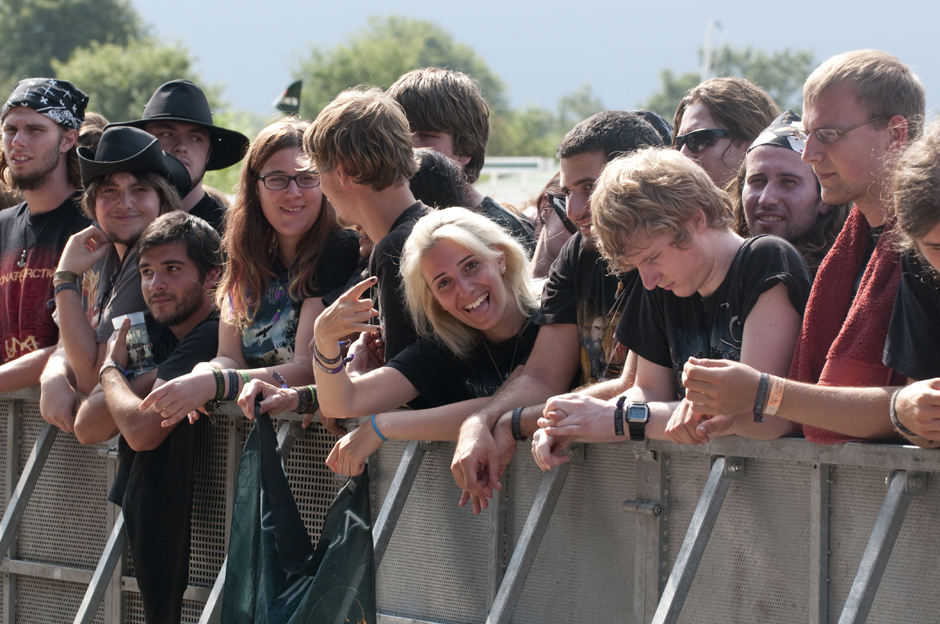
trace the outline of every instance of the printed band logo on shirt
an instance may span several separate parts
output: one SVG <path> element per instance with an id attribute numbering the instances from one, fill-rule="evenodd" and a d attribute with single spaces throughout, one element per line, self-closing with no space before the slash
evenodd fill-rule
<path id="1" fill-rule="evenodd" d="M 22 341 L 14 337 L 7 340 L 4 345 L 6 354 L 7 361 L 11 360 L 18 356 L 19 353 L 26 353 L 34 351 L 38 349 L 38 343 L 35 336 L 29 336 L 26 340 Z"/>
<path id="2" fill-rule="evenodd" d="M 23 282 L 26 278 L 33 279 L 44 279 L 48 280 L 53 278 L 54 273 L 54 269 L 45 268 L 41 269 L 31 269 L 27 268 L 22 270 L 9 273 L 5 275 L 0 275 L 0 287 L 11 282 Z"/>

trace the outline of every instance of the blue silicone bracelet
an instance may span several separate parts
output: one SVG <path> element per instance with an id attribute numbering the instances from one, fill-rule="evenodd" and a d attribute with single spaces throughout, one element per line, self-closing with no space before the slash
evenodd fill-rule
<path id="1" fill-rule="evenodd" d="M 383 442 L 387 442 L 387 438 L 380 432 L 376 424 L 375 419 L 375 415 L 371 415 L 371 422 L 375 432 L 380 438 Z"/>

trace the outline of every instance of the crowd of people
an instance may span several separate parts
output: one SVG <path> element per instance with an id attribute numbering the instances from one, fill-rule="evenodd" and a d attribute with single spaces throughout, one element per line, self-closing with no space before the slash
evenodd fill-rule
<path id="1" fill-rule="evenodd" d="M 804 85 L 803 116 L 783 110 L 757 85 L 738 78 L 714 78 L 695 87 L 680 101 L 672 123 L 649 111 L 603 111 L 573 126 L 557 147 L 560 171 L 537 196 L 531 222 L 524 214 L 476 191 L 489 134 L 489 108 L 474 80 L 459 72 L 428 67 L 407 73 L 387 90 L 356 88 L 339 93 L 311 122 L 289 116 L 262 129 L 254 139 L 216 125 L 200 87 L 179 79 L 157 88 L 139 120 L 112 123 L 86 110 L 89 98 L 70 82 L 43 78 L 22 79 L 2 107 L 2 191 L 22 201 L 0 212 L 0 337 L 3 341 L 0 393 L 40 384 L 42 417 L 87 445 L 120 437 L 120 467 L 109 499 L 122 507 L 148 623 L 178 621 L 188 575 L 196 433 L 219 402 L 236 401 L 246 417 L 290 411 L 315 419 L 339 438 L 328 457 L 311 457 L 341 474 L 356 475 L 387 439 L 457 441 L 452 475 L 477 514 L 486 507 L 519 443 L 530 439 L 535 462 L 546 471 L 567 460 L 569 443 L 661 439 L 691 445 L 734 434 L 763 440 L 796 435 L 825 445 L 850 440 L 903 440 L 929 449 L 940 444 L 940 368 L 931 354 L 940 334 L 940 123 L 925 128 L 925 89 L 910 67 L 883 51 L 863 50 L 834 56 L 815 69 Z M 204 173 L 244 161 L 232 202 L 201 183 Z M 349 418 L 364 418 L 362 425 L 348 432 Z"/>

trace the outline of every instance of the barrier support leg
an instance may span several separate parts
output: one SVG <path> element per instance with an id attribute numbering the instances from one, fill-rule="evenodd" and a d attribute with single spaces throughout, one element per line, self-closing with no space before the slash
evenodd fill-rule
<path id="1" fill-rule="evenodd" d="M 728 490 L 731 480 L 743 477 L 745 465 L 743 458 L 719 457 L 713 461 L 708 478 L 693 515 L 691 522 L 664 590 L 653 619 L 653 624 L 675 624 L 678 619 Z"/>
<path id="2" fill-rule="evenodd" d="M 5 556 L 12 542 L 20 520 L 24 513 L 30 497 L 40 476 L 46 460 L 56 438 L 59 429 L 48 422 L 44 422 L 17 484 L 12 494 L 0 525 L 0 560 Z"/>
<path id="3" fill-rule="evenodd" d="M 379 567 L 412 487 L 426 451 L 430 445 L 416 441 L 410 441 L 406 447 L 381 509 L 373 525 L 374 556 L 376 569 Z"/>
<path id="4" fill-rule="evenodd" d="M 543 476 L 534 501 L 522 530 L 520 538 L 515 548 L 486 621 L 489 624 L 507 624 L 523 590 L 527 576 L 538 553 L 539 547 L 567 478 L 571 466 L 570 462 L 560 465 Z"/>
<path id="5" fill-rule="evenodd" d="M 922 493 L 926 490 L 927 476 L 922 472 L 894 471 L 888 478 L 888 490 L 860 563 L 858 571 L 839 619 L 839 624 L 864 624 L 867 618 L 913 495 Z"/>
<path id="6" fill-rule="evenodd" d="M 124 528 L 124 517 L 122 511 L 116 518 L 115 523 L 89 585 L 74 620 L 74 624 L 88 624 L 93 622 L 100 602 L 113 575 L 116 566 L 123 552 L 127 540 Z"/>

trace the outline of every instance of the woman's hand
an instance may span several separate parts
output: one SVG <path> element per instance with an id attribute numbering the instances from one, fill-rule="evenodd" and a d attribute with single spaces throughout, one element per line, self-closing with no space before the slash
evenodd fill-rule
<path id="1" fill-rule="evenodd" d="M 260 380 L 250 380 L 242 389 L 237 400 L 238 405 L 249 420 L 253 420 L 255 416 L 255 397 L 260 394 L 263 399 L 260 405 L 260 413 L 274 416 L 283 412 L 293 411 L 297 409 L 299 397 L 296 391 L 290 388 L 284 389 Z"/>
<path id="2" fill-rule="evenodd" d="M 736 414 L 753 410 L 760 380 L 760 372 L 746 365 L 728 360 L 719 360 L 701 359 L 692 357 L 685 364 L 683 374 L 683 384 L 686 389 L 686 399 L 694 413 L 705 415 L 717 415 Z"/>
<path id="3" fill-rule="evenodd" d="M 80 276 L 90 269 L 96 262 L 106 254 L 111 242 L 102 230 L 92 225 L 70 237 L 64 248 L 57 267 L 57 271 L 68 271 L 76 273 Z"/>
<path id="4" fill-rule="evenodd" d="M 372 277 L 359 283 L 351 288 L 318 316 L 314 324 L 314 342 L 309 349 L 313 355 L 315 345 L 325 357 L 332 358 L 339 353 L 339 342 L 347 336 L 362 332 L 378 330 L 377 326 L 368 324 L 369 320 L 378 315 L 371 299 L 359 299 L 367 290 L 376 283 L 376 278 Z"/>
<path id="5" fill-rule="evenodd" d="M 365 460 L 380 448 L 383 443 L 369 422 L 364 421 L 358 428 L 346 435 L 336 442 L 325 463 L 330 469 L 339 474 L 350 476 L 356 476 L 363 472 L 365 465 Z"/>
<path id="6" fill-rule="evenodd" d="M 192 423 L 198 418 L 198 412 L 206 413 L 204 405 L 215 398 L 216 392 L 216 381 L 213 372 L 203 370 L 190 373 L 167 382 L 154 390 L 146 397 L 139 406 L 139 410 L 143 411 L 151 407 L 165 419 L 161 426 L 167 427 L 175 424 L 189 415 Z"/>

